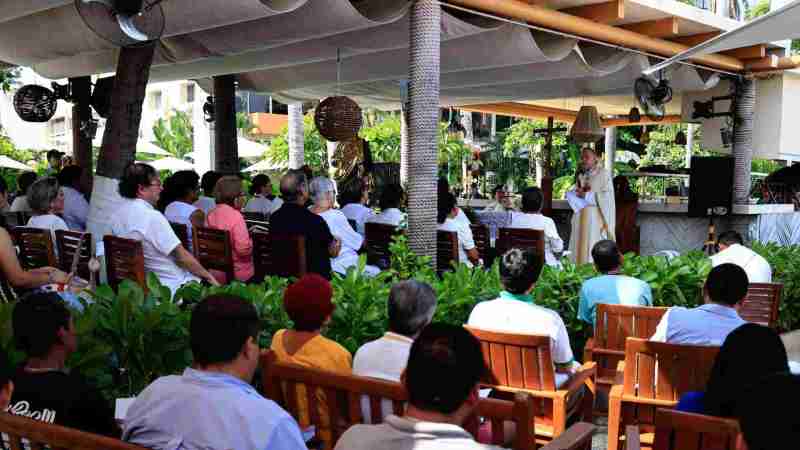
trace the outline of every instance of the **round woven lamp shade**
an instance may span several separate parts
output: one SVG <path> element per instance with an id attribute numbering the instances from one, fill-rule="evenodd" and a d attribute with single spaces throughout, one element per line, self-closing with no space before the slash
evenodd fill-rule
<path id="1" fill-rule="evenodd" d="M 38 85 L 25 85 L 16 92 L 13 99 L 13 103 L 15 110 L 21 119 L 28 122 L 47 122 L 53 117 L 56 111 L 57 103 L 57 99 L 53 91 Z"/>
<path id="2" fill-rule="evenodd" d="M 326 140 L 334 142 L 345 141 L 352 139 L 356 137 L 362 125 L 362 114 L 361 109 L 357 103 L 348 97 L 342 96 L 333 96 L 324 99 L 316 108 L 314 117 L 316 126 L 319 132 Z"/>
<path id="3" fill-rule="evenodd" d="M 593 106 L 582 106 L 578 113 L 575 121 L 570 131 L 570 136 L 575 143 L 594 143 L 603 138 L 605 134 L 601 124 L 599 114 L 597 108 Z"/>

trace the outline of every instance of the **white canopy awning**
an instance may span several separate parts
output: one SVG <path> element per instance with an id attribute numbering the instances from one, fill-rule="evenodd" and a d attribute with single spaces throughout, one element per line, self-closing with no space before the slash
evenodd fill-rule
<path id="1" fill-rule="evenodd" d="M 691 57 L 772 42 L 790 39 L 800 39 L 800 0 L 795 0 L 765 15 L 746 23 L 741 26 L 702 43 L 645 70 L 644 73 L 651 74 L 677 62 L 685 60 Z"/>
<path id="2" fill-rule="evenodd" d="M 249 173 L 250 172 L 276 171 L 284 170 L 288 168 L 288 164 L 275 163 L 268 159 L 265 159 L 261 161 L 244 169 L 243 172 Z"/>
<path id="3" fill-rule="evenodd" d="M 33 171 L 33 168 L 30 167 L 5 155 L 0 155 L 0 167 L 5 168 L 20 170 L 27 171 Z"/>
<path id="4" fill-rule="evenodd" d="M 267 146 L 247 139 L 245 138 L 239 137 L 237 138 L 238 156 L 241 158 L 261 158 L 264 154 L 268 148 Z"/>
<path id="5" fill-rule="evenodd" d="M 164 158 L 152 161 L 142 161 L 142 163 L 147 164 L 153 167 L 158 171 L 166 170 L 173 172 L 183 170 L 194 170 L 194 165 L 190 162 L 173 157 Z"/>

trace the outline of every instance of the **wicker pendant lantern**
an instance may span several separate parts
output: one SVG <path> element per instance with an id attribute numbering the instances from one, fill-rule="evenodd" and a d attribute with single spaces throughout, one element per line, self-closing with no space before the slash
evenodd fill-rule
<path id="1" fill-rule="evenodd" d="M 597 108 L 593 106 L 582 106 L 578 113 L 575 121 L 570 131 L 570 138 L 576 143 L 594 143 L 604 137 L 604 131 L 601 125 L 599 114 Z"/>
<path id="2" fill-rule="evenodd" d="M 34 122 L 41 123 L 49 121 L 55 114 L 57 106 L 57 98 L 54 92 L 42 86 L 30 84 L 32 85 L 25 85 L 16 92 L 13 99 L 13 105 L 15 110 L 21 119 L 27 122 Z"/>
<path id="3" fill-rule="evenodd" d="M 321 135 L 327 140 L 332 142 L 347 141 L 357 137 L 359 131 L 362 125 L 362 114 L 361 109 L 357 103 L 348 97 L 344 96 L 333 96 L 324 99 L 316 108 L 314 117 L 316 127 Z"/>

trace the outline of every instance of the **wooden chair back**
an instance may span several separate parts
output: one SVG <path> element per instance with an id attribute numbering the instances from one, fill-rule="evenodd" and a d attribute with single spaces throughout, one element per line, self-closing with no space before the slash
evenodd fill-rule
<path id="1" fill-rule="evenodd" d="M 103 238 L 108 283 L 113 289 L 117 289 L 118 285 L 125 279 L 132 280 L 141 286 L 146 292 L 147 291 L 144 263 L 143 247 L 140 241 L 118 237 L 106 234 Z"/>
<path id="2" fill-rule="evenodd" d="M 19 260 L 22 268 L 28 270 L 47 266 L 54 267 L 58 266 L 50 229 L 46 229 L 27 227 L 17 227 L 12 230 L 15 242 L 19 249 Z"/>
<path id="3" fill-rule="evenodd" d="M 399 383 L 372 378 L 340 374 L 279 362 L 273 351 L 263 353 L 261 357 L 262 385 L 265 396 L 276 402 L 297 419 L 301 427 L 315 426 L 318 430 L 330 427 L 331 442 L 326 442 L 326 448 L 334 446 L 343 432 L 353 425 L 366 422 L 362 408 L 362 397 L 367 396 L 370 407 L 369 422 L 375 424 L 383 422 L 381 403 L 386 399 L 391 402 L 394 415 L 404 415 L 404 405 L 408 398 L 405 388 Z M 535 450 L 536 446 L 532 432 L 534 415 L 532 398 L 528 395 L 521 394 L 512 401 L 493 399 L 480 399 L 476 414 L 492 424 L 491 442 L 497 444 L 508 441 L 503 422 L 512 421 L 517 426 L 512 448 L 519 450 Z M 477 437 L 478 431 L 478 420 L 466 428 Z M 319 405 L 321 401 L 325 401 L 327 417 L 321 417 Z M 301 403 L 308 409 L 307 417 L 301 417 Z M 297 390 L 298 386 L 303 386 L 304 390 Z"/>
<path id="4" fill-rule="evenodd" d="M 585 352 L 585 360 L 598 362 L 598 384 L 612 384 L 616 372 L 617 364 L 625 358 L 625 345 L 628 337 L 648 339 L 654 334 L 657 326 L 667 309 L 662 308 L 605 304 L 596 304 L 596 322 L 593 339 L 588 342 Z"/>
<path id="5" fill-rule="evenodd" d="M 177 236 L 184 248 L 193 253 L 193 247 L 192 243 L 189 238 L 189 231 L 187 226 L 188 225 L 174 222 L 169 222 L 169 223 L 175 234 Z"/>
<path id="6" fill-rule="evenodd" d="M 456 232 L 437 230 L 437 272 L 440 276 L 444 272 L 454 270 L 453 263 L 458 264 L 459 262 L 459 244 L 458 237 Z"/>
<path id="7" fill-rule="evenodd" d="M 235 275 L 233 261 L 233 251 L 229 231 L 205 227 L 194 227 L 193 232 L 194 252 L 199 263 L 205 268 L 219 271 L 225 274 L 227 284 L 235 280 Z"/>
<path id="8" fill-rule="evenodd" d="M 263 222 L 262 223 L 268 222 L 268 217 L 266 214 L 259 212 L 242 212 L 245 221 Z"/>
<path id="9" fill-rule="evenodd" d="M 380 268 L 381 270 L 385 270 L 389 268 L 391 264 L 391 253 L 389 249 L 393 237 L 401 232 L 398 228 L 392 225 L 366 222 L 365 225 L 365 236 L 367 259 L 367 264 L 373 265 Z"/>
<path id="10" fill-rule="evenodd" d="M 302 234 L 274 233 L 270 232 L 271 240 L 271 248 L 270 252 L 273 262 L 280 262 L 276 264 L 272 264 L 269 274 L 282 277 L 301 277 L 307 273 L 308 264 L 306 248 L 306 239 Z"/>
<path id="11" fill-rule="evenodd" d="M 273 262 L 272 253 L 272 243 L 270 234 L 268 229 L 259 229 L 249 233 L 253 242 L 253 258 L 255 273 L 255 278 L 260 281 L 268 275 L 272 273 Z"/>
<path id="12" fill-rule="evenodd" d="M 490 236 L 490 232 L 488 226 L 481 224 L 471 224 L 470 226 L 473 236 L 473 240 L 480 257 L 484 262 L 486 266 L 491 266 L 493 259 L 492 249 Z"/>
<path id="13" fill-rule="evenodd" d="M 2 214 L 7 228 L 10 229 L 21 226 L 26 226 L 28 218 L 30 217 L 26 217 L 26 214 L 22 212 L 7 212 Z"/>
<path id="14" fill-rule="evenodd" d="M 542 264 L 544 263 L 544 253 L 545 249 L 544 230 L 505 228 L 499 228 L 496 243 L 497 254 L 501 255 L 513 248 L 526 249 L 531 249 L 535 254 L 541 258 Z"/>
<path id="15" fill-rule="evenodd" d="M 0 433 L 8 437 L 9 449 L 38 449 L 91 450 L 146 450 L 145 448 L 118 440 L 69 428 L 10 414 L 5 412 L 0 412 Z"/>
<path id="16" fill-rule="evenodd" d="M 76 275 L 88 281 L 91 277 L 91 272 L 88 267 L 89 261 L 92 257 L 94 253 L 93 248 L 93 241 L 91 233 L 87 233 L 63 230 L 56 230 L 56 245 L 58 249 L 59 259 L 59 268 L 66 273 L 71 273 L 75 254 L 79 253 Z"/>
<path id="17" fill-rule="evenodd" d="M 656 412 L 654 445 L 653 450 L 746 450 L 738 422 L 734 419 L 716 417 L 689 413 L 666 409 L 658 409 Z"/>
<path id="18" fill-rule="evenodd" d="M 751 283 L 748 288 L 747 295 L 739 310 L 739 314 L 744 320 L 773 328 L 778 327 L 779 311 L 783 288 L 783 284 L 771 283 Z"/>

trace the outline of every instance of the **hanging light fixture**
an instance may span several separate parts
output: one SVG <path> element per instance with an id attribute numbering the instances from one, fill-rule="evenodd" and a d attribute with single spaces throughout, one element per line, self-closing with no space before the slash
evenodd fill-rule
<path id="1" fill-rule="evenodd" d="M 597 108 L 593 106 L 582 106 L 579 111 L 570 132 L 570 138 L 577 143 L 595 143 L 603 137 L 604 133 Z"/>
<path id="2" fill-rule="evenodd" d="M 641 136 L 639 140 L 640 144 L 641 144 L 645 146 L 649 144 L 650 139 L 649 132 L 647 126 L 644 126 L 642 132 Z"/>
<path id="3" fill-rule="evenodd" d="M 675 137 L 674 141 L 675 145 L 680 145 L 682 146 L 687 144 L 687 138 L 685 133 L 681 130 L 679 130 Z"/>
<path id="4" fill-rule="evenodd" d="M 466 134 L 466 130 L 459 119 L 460 114 L 456 111 L 454 111 L 451 107 L 450 112 L 450 118 L 449 123 L 447 127 L 447 133 L 452 136 L 463 138 Z"/>
<path id="5" fill-rule="evenodd" d="M 629 112 L 628 117 L 629 122 L 634 123 L 638 122 L 641 120 L 641 116 L 640 112 L 638 108 L 634 106 L 634 107 L 631 108 Z"/>

